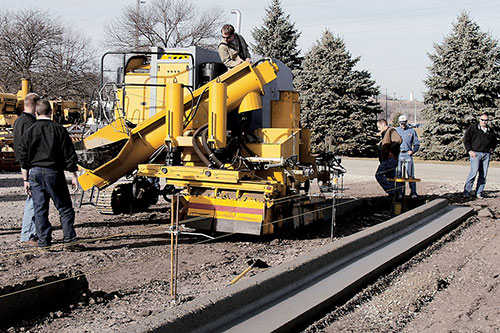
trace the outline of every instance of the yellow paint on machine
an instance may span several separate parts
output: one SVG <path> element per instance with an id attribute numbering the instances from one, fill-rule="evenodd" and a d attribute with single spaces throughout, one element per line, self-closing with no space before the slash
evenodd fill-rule
<path id="1" fill-rule="evenodd" d="M 141 123 L 131 130 L 129 138 L 118 155 L 106 163 L 93 170 L 88 170 L 83 174 L 78 179 L 84 191 L 89 190 L 93 185 L 100 189 L 116 181 L 123 176 L 136 169 L 138 164 L 146 163 L 152 154 L 165 143 L 165 130 L 166 109 L 163 110 Z M 247 63 L 242 64 L 220 76 L 220 81 L 227 84 L 227 109 L 230 110 L 236 108 L 247 94 L 253 91 L 262 91 L 264 85 L 276 79 L 277 66 L 269 62 L 263 62 L 253 67 Z M 191 106 L 191 95 L 184 97 L 184 110 L 188 110 Z M 193 92 L 193 98 L 202 95 L 206 86 L 203 86 Z M 202 104 L 208 102 L 208 98 L 204 98 Z"/>
<path id="2" fill-rule="evenodd" d="M 198 197 L 190 197 L 189 200 L 188 216 L 203 216 L 223 219 L 227 219 L 259 223 L 263 222 L 264 216 L 265 203 L 251 200 L 245 200 L 247 201 L 227 199 L 213 198 L 200 196 Z"/>

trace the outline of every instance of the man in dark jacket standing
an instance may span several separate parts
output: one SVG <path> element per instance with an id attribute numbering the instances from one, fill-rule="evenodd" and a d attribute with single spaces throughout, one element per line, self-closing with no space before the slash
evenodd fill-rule
<path id="1" fill-rule="evenodd" d="M 489 118 L 487 114 L 483 113 L 478 120 L 480 120 L 479 124 L 472 124 L 466 131 L 464 137 L 464 145 L 470 157 L 470 171 L 464 187 L 464 197 L 469 197 L 477 174 L 479 174 L 478 177 L 476 191 L 476 198 L 483 198 L 483 192 L 486 182 L 486 178 L 490 160 L 490 155 L 496 147 L 497 143 L 496 134 L 488 127 Z"/>
<path id="2" fill-rule="evenodd" d="M 49 102 L 45 100 L 39 100 L 36 105 L 37 121 L 24 133 L 19 150 L 19 155 L 23 176 L 25 180 L 24 187 L 27 194 L 32 195 L 35 214 L 35 221 L 38 238 L 38 246 L 45 249 L 52 244 L 52 228 L 48 219 L 50 198 L 59 212 L 63 233 L 64 248 L 68 250 L 79 249 L 76 243 L 76 233 L 74 228 L 75 212 L 72 206 L 72 202 L 64 174 L 64 170 L 70 171 L 72 175 L 72 184 L 74 189 L 78 187 L 77 176 L 77 156 L 69 134 L 65 128 L 51 120 L 52 109 Z"/>
<path id="3" fill-rule="evenodd" d="M 379 158 L 380 164 L 376 172 L 375 177 L 377 181 L 389 196 L 394 195 L 396 190 L 395 182 L 387 180 L 390 178 L 395 178 L 398 165 L 398 157 L 400 150 L 400 145 L 402 141 L 401 137 L 394 128 L 389 127 L 385 119 L 381 119 L 377 121 L 377 127 L 379 131 L 381 139 L 378 146 L 379 152 Z M 398 193 L 400 193 L 400 186 L 398 186 Z"/>
<path id="4" fill-rule="evenodd" d="M 34 93 L 29 93 L 24 99 L 24 111 L 16 120 L 13 127 L 14 141 L 14 153 L 17 161 L 19 161 L 18 153 L 23 134 L 36 122 L 35 109 L 35 105 L 40 98 L 38 94 Z M 25 204 L 21 232 L 21 243 L 24 245 L 29 245 L 36 246 L 38 237 L 37 237 L 34 217 L 34 213 L 32 197 L 28 194 Z"/>

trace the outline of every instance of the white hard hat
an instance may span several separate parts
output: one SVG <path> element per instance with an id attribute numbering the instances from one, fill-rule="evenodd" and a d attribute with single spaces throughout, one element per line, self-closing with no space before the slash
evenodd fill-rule
<path id="1" fill-rule="evenodd" d="M 399 116 L 399 122 L 407 122 L 407 118 L 406 115 L 403 115 Z"/>

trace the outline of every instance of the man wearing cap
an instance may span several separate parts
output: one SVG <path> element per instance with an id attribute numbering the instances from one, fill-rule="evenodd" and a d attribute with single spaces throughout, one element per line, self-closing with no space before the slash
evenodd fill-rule
<path id="1" fill-rule="evenodd" d="M 412 128 L 408 127 L 408 123 L 407 118 L 404 114 L 399 117 L 399 122 L 400 126 L 396 129 L 397 133 L 401 136 L 402 140 L 400 147 L 400 152 L 398 162 L 398 177 L 404 177 L 403 170 L 405 169 L 408 178 L 414 178 L 414 168 L 413 155 L 419 150 L 420 144 L 416 131 Z M 416 183 L 414 182 L 409 182 L 410 192 L 410 198 L 417 198 Z"/>

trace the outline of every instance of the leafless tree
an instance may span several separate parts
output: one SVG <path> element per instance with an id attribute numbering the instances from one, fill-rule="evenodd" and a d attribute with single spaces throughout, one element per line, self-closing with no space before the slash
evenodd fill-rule
<path id="1" fill-rule="evenodd" d="M 25 78 L 30 80 L 33 91 L 52 98 L 77 99 L 88 99 L 98 83 L 97 75 L 98 69 L 93 54 L 93 50 L 89 49 L 90 41 L 60 24 L 57 18 L 49 13 L 36 9 L 26 9 L 13 12 L 9 11 L 0 11 L 0 84 L 5 91 L 16 92 L 20 87 L 21 78 Z"/>
<path id="2" fill-rule="evenodd" d="M 140 6 L 140 10 L 134 6 L 129 6 L 124 9 L 121 15 L 105 27 L 105 34 L 104 45 L 109 48 L 120 50 L 146 50 L 153 46 L 170 47 L 185 47 L 194 45 L 214 48 L 220 38 L 220 29 L 224 21 L 222 10 L 217 6 L 203 12 L 193 3 L 183 0 L 152 0 Z"/>

